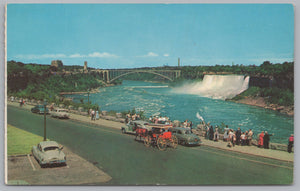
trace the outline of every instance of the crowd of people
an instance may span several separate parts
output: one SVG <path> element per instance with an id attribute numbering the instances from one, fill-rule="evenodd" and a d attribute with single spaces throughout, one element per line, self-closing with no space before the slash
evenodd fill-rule
<path id="1" fill-rule="evenodd" d="M 20 106 L 21 108 L 24 104 L 25 106 L 25 99 L 21 98 L 19 101 Z"/>
<path id="2" fill-rule="evenodd" d="M 128 114 L 126 114 L 125 122 L 126 124 L 130 121 L 141 120 L 141 118 L 140 114 L 136 114 L 136 113 L 131 115 L 129 112 Z"/>
<path id="3" fill-rule="evenodd" d="M 252 129 L 242 132 L 240 127 L 239 126 L 237 130 L 230 129 L 227 124 L 226 127 L 224 129 L 223 140 L 224 142 L 228 142 L 228 147 L 233 147 L 236 145 L 246 146 L 250 146 L 253 138 L 253 133 Z M 207 125 L 206 123 L 206 131 L 205 138 L 211 140 L 215 141 L 219 141 L 220 137 L 219 129 L 216 125 L 214 129 L 213 126 L 208 123 Z M 268 148 L 269 143 L 270 139 L 267 137 L 271 135 L 267 135 L 265 138 L 265 143 L 266 147 L 264 148 Z"/>
<path id="4" fill-rule="evenodd" d="M 160 116 L 150 116 L 148 120 L 152 123 L 157 124 L 171 124 L 171 119 L 170 121 L 169 117 L 165 116 L 164 117 Z"/>
<path id="5" fill-rule="evenodd" d="M 235 145 L 248 146 L 252 145 L 251 143 L 253 139 L 253 133 L 252 129 L 250 129 L 244 132 L 242 132 L 240 127 L 236 130 L 235 130 L 228 128 L 228 124 L 224 129 L 223 140 L 224 142 L 228 142 L 227 146 L 230 147 L 234 147 Z M 219 141 L 220 133 L 219 135 L 219 130 L 218 126 L 213 127 L 210 123 L 206 123 L 208 124 L 205 124 L 205 138 L 211 140 L 215 141 Z M 262 131 L 258 136 L 258 140 L 257 144 L 259 148 L 269 149 L 270 137 L 274 135 L 274 133 L 270 134 L 266 131 Z M 292 133 L 288 141 L 288 152 L 291 154 L 294 143 L 294 136 Z"/>
<path id="6" fill-rule="evenodd" d="M 91 109 L 89 109 L 89 113 L 92 121 L 93 119 L 95 122 L 96 118 L 98 121 L 99 117 L 99 111 L 97 110 L 98 111 Z"/>
<path id="7" fill-rule="evenodd" d="M 268 132 L 266 131 L 262 131 L 259 135 L 258 143 L 258 147 L 262 148 L 262 147 L 266 149 L 269 149 L 269 146 L 270 136 L 272 136 L 275 134 L 268 134 Z"/>

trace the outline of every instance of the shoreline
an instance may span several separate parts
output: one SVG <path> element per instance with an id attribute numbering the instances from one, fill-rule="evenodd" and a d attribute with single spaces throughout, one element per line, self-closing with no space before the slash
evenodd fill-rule
<path id="1" fill-rule="evenodd" d="M 234 100 L 230 99 L 225 101 L 230 101 L 232 102 L 244 104 L 248 105 L 255 106 L 271 110 L 281 112 L 279 113 L 285 114 L 292 117 L 293 115 L 294 117 L 294 106 L 282 106 L 275 104 L 267 104 L 265 100 L 265 98 L 261 97 L 245 97 L 245 98 L 238 100 Z"/>
<path id="2" fill-rule="evenodd" d="M 61 92 L 58 94 L 62 96 L 65 95 L 71 95 L 82 94 L 86 94 L 89 92 L 87 91 L 76 91 L 72 92 Z M 115 84 L 105 84 L 104 86 L 100 86 L 96 88 L 90 90 L 89 93 L 98 93 L 101 91 L 98 89 L 108 87 L 115 86 Z"/>

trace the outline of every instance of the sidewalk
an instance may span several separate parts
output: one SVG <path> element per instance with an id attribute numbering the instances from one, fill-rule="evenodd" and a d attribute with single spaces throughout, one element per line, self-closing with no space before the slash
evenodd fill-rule
<path id="1" fill-rule="evenodd" d="M 290 162 L 294 162 L 294 153 L 288 153 L 287 151 L 283 151 L 268 149 L 259 148 L 255 146 L 243 146 L 227 147 L 227 142 L 220 141 L 216 142 L 210 140 L 206 140 L 204 137 L 200 137 L 203 145 L 212 147 L 225 150 L 243 153 L 253 155 L 269 158 L 286 161 Z M 70 119 L 76 121 L 84 122 L 85 123 L 103 126 L 111 128 L 119 129 L 121 132 L 121 127 L 126 124 L 122 123 L 108 120 L 104 119 L 100 119 L 93 121 L 87 116 L 80 115 L 71 113 L 70 115 Z M 7 102 L 8 105 L 13 105 L 11 106 L 19 107 L 19 104 L 15 102 Z M 26 105 L 21 108 L 24 108 L 29 110 L 34 106 L 30 105 L 27 105 L 26 103 Z"/>

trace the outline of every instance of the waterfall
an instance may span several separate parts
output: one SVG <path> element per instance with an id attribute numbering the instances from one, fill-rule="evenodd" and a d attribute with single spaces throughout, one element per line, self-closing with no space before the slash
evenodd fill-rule
<path id="1" fill-rule="evenodd" d="M 173 91 L 176 93 L 192 94 L 215 99 L 228 99 L 232 98 L 236 95 L 239 94 L 248 89 L 249 83 L 249 76 L 237 75 L 205 75 L 202 82 L 187 83 L 179 87 L 174 88 Z"/>

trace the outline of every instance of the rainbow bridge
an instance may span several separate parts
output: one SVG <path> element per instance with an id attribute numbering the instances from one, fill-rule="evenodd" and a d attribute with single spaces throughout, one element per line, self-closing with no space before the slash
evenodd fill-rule
<path id="1" fill-rule="evenodd" d="M 103 78 L 107 83 L 110 83 L 124 76 L 135 73 L 148 73 L 156 75 L 166 79 L 170 81 L 173 81 L 181 75 L 181 70 L 165 70 L 141 69 L 109 69 L 107 70 L 93 70 L 90 72 L 94 72 L 101 73 Z"/>

